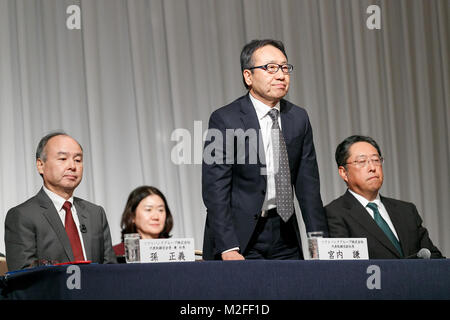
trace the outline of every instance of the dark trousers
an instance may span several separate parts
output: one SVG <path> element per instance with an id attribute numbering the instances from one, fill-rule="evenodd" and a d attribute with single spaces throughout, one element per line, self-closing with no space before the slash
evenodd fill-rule
<path id="1" fill-rule="evenodd" d="M 303 256 L 296 230 L 294 226 L 297 223 L 294 215 L 285 223 L 277 213 L 275 208 L 268 211 L 266 217 L 260 217 L 257 223 L 255 230 L 243 255 L 247 259 L 274 259 L 284 260 L 303 259 Z"/>

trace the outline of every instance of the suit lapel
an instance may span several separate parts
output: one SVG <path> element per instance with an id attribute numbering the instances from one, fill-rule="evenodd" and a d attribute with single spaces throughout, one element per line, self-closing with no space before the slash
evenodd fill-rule
<path id="1" fill-rule="evenodd" d="M 258 158 L 258 163 L 263 167 L 266 162 L 265 158 L 264 145 L 262 141 L 262 137 L 260 133 L 260 127 L 256 111 L 251 101 L 248 93 L 244 98 L 241 103 L 241 120 L 244 126 L 244 131 L 247 131 L 248 129 L 252 129 L 256 130 L 258 139 L 258 145 L 250 144 L 248 148 L 252 148 L 254 152 L 257 152 Z M 286 146 L 292 138 L 293 129 L 295 125 L 294 118 L 289 116 L 289 112 L 292 106 L 287 104 L 285 99 L 280 99 L 280 115 L 282 131 Z M 264 179 L 268 179 L 266 175 L 263 175 Z"/>
<path id="2" fill-rule="evenodd" d="M 286 100 L 282 99 L 280 102 L 280 109 L 281 129 L 286 145 L 288 145 L 290 140 L 292 139 L 292 134 L 294 131 L 295 122 L 293 117 L 289 116 L 289 112 L 292 107 L 291 105 L 287 105 Z"/>
<path id="3" fill-rule="evenodd" d="M 72 250 L 69 239 L 60 217 L 53 204 L 51 200 L 47 195 L 42 187 L 40 191 L 37 195 L 37 197 L 39 204 L 43 210 L 43 214 L 46 219 L 50 225 L 53 229 L 58 239 L 61 243 L 68 258 L 70 262 L 74 259 Z"/>
<path id="4" fill-rule="evenodd" d="M 345 203 L 344 204 L 348 209 L 350 214 L 354 219 L 358 223 L 369 233 L 382 245 L 388 249 L 400 258 L 400 256 L 397 250 L 385 234 L 376 223 L 367 211 L 355 197 L 348 191 L 344 194 Z"/>
<path id="5" fill-rule="evenodd" d="M 403 214 L 401 210 L 395 203 L 384 197 L 380 196 L 381 200 L 387 211 L 399 239 L 400 245 L 405 255 L 410 251 L 408 239 L 408 231 L 404 227 L 404 223 L 402 223 L 402 216 Z"/>
<path id="6" fill-rule="evenodd" d="M 84 226 L 86 227 L 86 232 L 82 233 L 82 238 L 86 255 L 85 259 L 90 261 L 92 254 L 91 245 L 91 237 L 89 232 L 87 232 L 90 228 L 90 226 L 88 226 L 88 220 L 87 213 L 86 209 L 81 200 L 82 199 L 76 198 L 74 196 L 74 205 L 77 211 L 80 226 Z"/>
<path id="7" fill-rule="evenodd" d="M 266 162 L 265 158 L 264 145 L 262 141 L 262 137 L 260 133 L 260 127 L 256 111 L 251 101 L 248 93 L 244 98 L 241 103 L 241 120 L 244 127 L 244 131 L 251 129 L 256 131 L 258 143 L 256 145 L 253 143 L 249 143 L 249 152 L 257 152 L 258 163 L 261 167 L 265 167 Z M 264 179 L 267 179 L 266 175 L 263 175 Z"/>

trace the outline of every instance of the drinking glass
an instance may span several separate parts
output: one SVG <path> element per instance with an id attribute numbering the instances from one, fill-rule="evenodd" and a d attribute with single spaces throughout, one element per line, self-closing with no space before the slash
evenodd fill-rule
<path id="1" fill-rule="evenodd" d="M 124 235 L 125 257 L 126 263 L 139 263 L 140 261 L 140 249 L 139 245 L 140 235 L 137 233 L 129 233 L 131 234 L 126 234 Z"/>

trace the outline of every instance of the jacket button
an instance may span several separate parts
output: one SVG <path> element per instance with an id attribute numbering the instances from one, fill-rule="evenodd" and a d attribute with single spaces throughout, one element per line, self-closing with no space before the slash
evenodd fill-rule
<path id="1" fill-rule="evenodd" d="M 266 190 L 263 190 L 261 192 L 264 196 L 266 192 Z"/>
<path id="2" fill-rule="evenodd" d="M 254 217 L 255 220 L 258 220 L 258 214 L 255 214 Z"/>

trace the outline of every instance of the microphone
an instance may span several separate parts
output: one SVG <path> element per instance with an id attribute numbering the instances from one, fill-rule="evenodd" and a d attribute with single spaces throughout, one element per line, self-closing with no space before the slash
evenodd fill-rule
<path id="1" fill-rule="evenodd" d="M 418 252 L 412 255 L 405 257 L 405 259 L 430 259 L 431 255 L 431 253 L 429 249 L 425 248 L 421 248 Z"/>
<path id="2" fill-rule="evenodd" d="M 87 229 L 85 225 L 83 224 L 81 224 L 80 227 L 80 232 L 82 233 L 86 233 L 87 231 Z"/>

